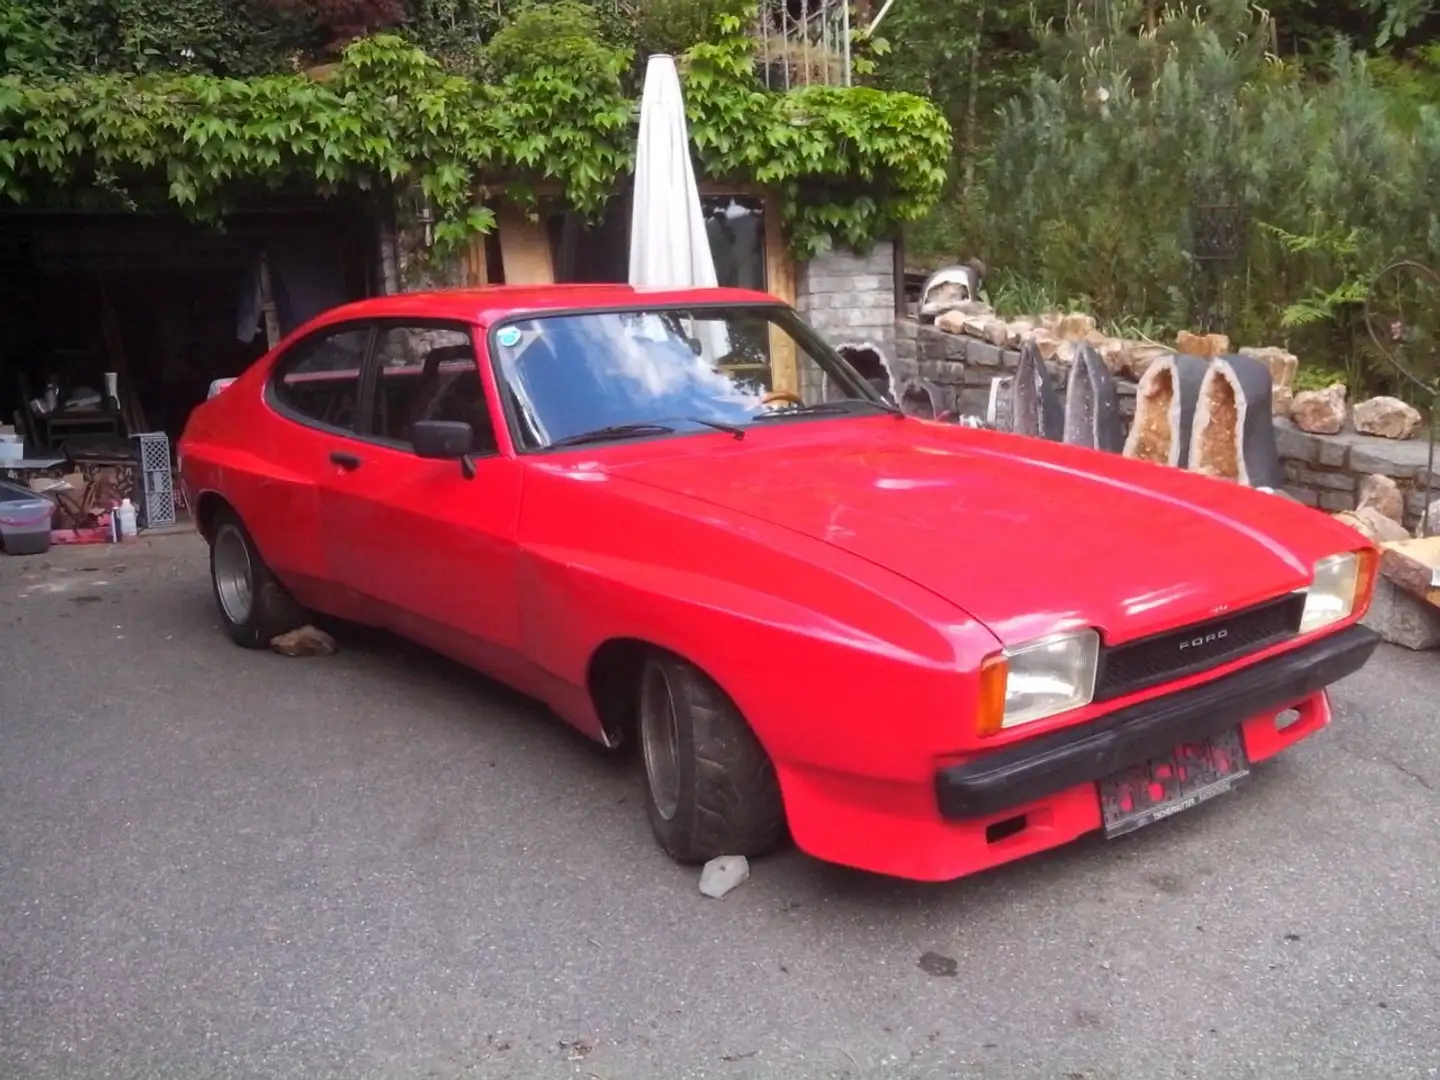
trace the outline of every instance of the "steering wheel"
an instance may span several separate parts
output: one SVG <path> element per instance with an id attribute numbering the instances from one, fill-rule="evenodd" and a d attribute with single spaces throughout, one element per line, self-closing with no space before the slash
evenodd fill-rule
<path id="1" fill-rule="evenodd" d="M 765 394 L 762 400 L 763 405 L 769 406 L 777 402 L 787 402 L 799 406 L 805 403 L 799 395 L 787 390 L 777 390 Z"/>

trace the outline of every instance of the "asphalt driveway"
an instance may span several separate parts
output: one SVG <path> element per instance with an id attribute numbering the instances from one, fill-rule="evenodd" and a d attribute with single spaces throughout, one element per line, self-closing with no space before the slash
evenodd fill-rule
<path id="1" fill-rule="evenodd" d="M 382 635 L 348 634 L 334 658 L 289 659 L 235 649 L 218 628 L 199 540 L 185 535 L 0 563 L 0 1077 L 359 1079 L 363 1078 L 1012 1077 L 1160 1080 L 1173 1077 L 1418 1077 L 1440 1075 L 1440 655 L 1382 650 L 1370 667 L 1338 688 L 1336 725 L 1262 771 L 1244 790 L 1112 844 L 1098 840 L 951 886 L 915 886 L 827 867 L 791 852 L 756 864 L 753 879 L 720 903 L 700 896 L 695 873 L 672 865 L 651 842 L 639 797 L 639 775 L 495 685 Z"/>

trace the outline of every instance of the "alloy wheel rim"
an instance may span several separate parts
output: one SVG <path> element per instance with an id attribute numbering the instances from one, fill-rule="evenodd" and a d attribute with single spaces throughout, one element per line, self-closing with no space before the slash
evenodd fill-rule
<path id="1" fill-rule="evenodd" d="M 673 693 L 667 673 L 657 666 L 647 670 L 642 686 L 640 705 L 641 741 L 648 783 L 653 800 L 660 815 L 666 821 L 673 820 L 678 810 L 680 792 L 678 724 Z"/>
<path id="2" fill-rule="evenodd" d="M 249 618 L 253 603 L 253 569 L 248 546 L 238 530 L 233 525 L 224 525 L 215 539 L 213 559 L 216 587 L 222 609 L 227 619 L 237 625 L 243 625 Z"/>

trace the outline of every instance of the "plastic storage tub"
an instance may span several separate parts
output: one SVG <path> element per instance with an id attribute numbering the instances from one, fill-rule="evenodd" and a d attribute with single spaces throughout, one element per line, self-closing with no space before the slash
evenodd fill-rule
<path id="1" fill-rule="evenodd" d="M 28 489 L 0 479 L 0 546 L 7 555 L 43 554 L 49 550 L 51 526 L 55 505 L 51 500 Z"/>

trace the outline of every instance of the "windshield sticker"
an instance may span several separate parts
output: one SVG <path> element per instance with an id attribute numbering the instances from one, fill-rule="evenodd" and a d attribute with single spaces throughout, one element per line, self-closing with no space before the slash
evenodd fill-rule
<path id="1" fill-rule="evenodd" d="M 508 326 L 500 329 L 497 334 L 497 340 L 500 345 L 505 348 L 512 348 L 519 344 L 522 338 L 522 332 L 517 328 L 512 326 Z"/>

